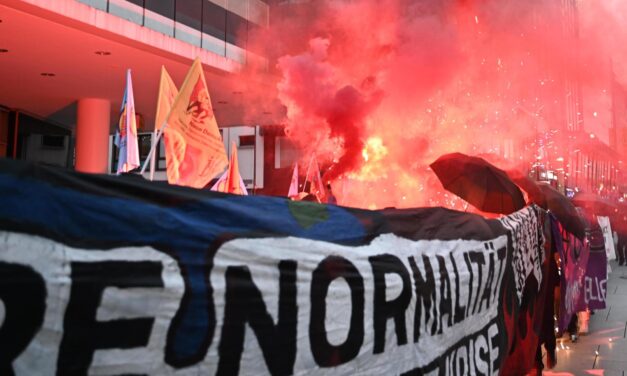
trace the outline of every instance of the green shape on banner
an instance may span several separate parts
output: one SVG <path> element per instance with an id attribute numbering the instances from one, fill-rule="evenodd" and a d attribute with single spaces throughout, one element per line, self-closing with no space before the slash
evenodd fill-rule
<path id="1" fill-rule="evenodd" d="M 288 201 L 288 207 L 291 214 L 302 228 L 307 229 L 316 224 L 325 221 L 330 217 L 326 206 L 314 202 L 302 201 Z"/>

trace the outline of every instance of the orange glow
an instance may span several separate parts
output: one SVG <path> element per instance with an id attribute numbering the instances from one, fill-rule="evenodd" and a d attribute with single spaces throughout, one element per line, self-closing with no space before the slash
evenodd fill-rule
<path id="1" fill-rule="evenodd" d="M 388 154 L 388 150 L 384 145 L 382 139 L 378 137 L 370 137 L 366 142 L 364 147 L 362 150 L 362 155 L 364 162 L 359 170 L 348 174 L 349 178 L 361 181 L 375 181 L 387 175 L 385 167 L 385 159 Z"/>

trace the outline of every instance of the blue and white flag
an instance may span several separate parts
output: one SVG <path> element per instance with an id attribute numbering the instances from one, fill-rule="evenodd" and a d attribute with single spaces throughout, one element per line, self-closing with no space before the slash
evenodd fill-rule
<path id="1" fill-rule="evenodd" d="M 117 174 L 130 171 L 140 166 L 135 110 L 131 74 L 130 68 L 127 72 L 127 83 L 122 103 L 118 129 L 116 133 L 115 144 L 119 148 L 119 153 L 117 170 Z"/>

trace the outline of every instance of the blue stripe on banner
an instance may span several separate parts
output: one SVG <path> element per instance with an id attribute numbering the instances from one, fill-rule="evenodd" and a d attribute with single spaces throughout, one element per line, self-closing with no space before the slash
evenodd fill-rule
<path id="1" fill-rule="evenodd" d="M 213 264 L 210 246 L 220 235 L 229 234 L 234 236 L 256 234 L 289 235 L 305 238 L 347 244 L 362 242 L 366 231 L 356 217 L 344 209 L 336 206 L 326 206 L 327 215 L 324 220 L 303 227 L 292 214 L 286 199 L 268 197 L 236 196 L 209 198 L 186 202 L 177 206 L 162 206 L 134 199 L 93 194 L 28 178 L 22 178 L 0 173 L 0 191 L 13 199 L 4 201 L 0 208 L 0 219 L 20 225 L 39 234 L 51 235 L 69 243 L 80 242 L 81 247 L 103 249 L 103 243 L 111 247 L 125 245 L 151 245 L 177 259 L 186 283 L 185 297 L 173 321 L 169 335 L 172 340 L 172 363 L 185 364 L 192 358 L 202 357 L 203 344 L 212 338 L 215 325 L 215 315 L 207 284 L 210 269 Z"/>
<path id="2" fill-rule="evenodd" d="M 299 224 L 289 210 L 286 199 L 270 197 L 236 196 L 220 198 L 209 198 L 172 207 L 161 206 L 138 200 L 90 194 L 30 179 L 17 179 L 13 176 L 0 174 L 0 190 L 14 199 L 5 201 L 0 208 L 0 218 L 44 228 L 64 238 L 92 240 L 95 246 L 101 246 L 103 241 L 142 244 L 161 244 L 173 247 L 184 247 L 203 248 L 215 240 L 218 235 L 227 233 L 231 234 L 266 233 L 274 235 L 287 235 L 339 243 L 358 243 L 365 235 L 364 228 L 355 216 L 341 207 L 327 206 L 328 218 L 305 229 Z"/>

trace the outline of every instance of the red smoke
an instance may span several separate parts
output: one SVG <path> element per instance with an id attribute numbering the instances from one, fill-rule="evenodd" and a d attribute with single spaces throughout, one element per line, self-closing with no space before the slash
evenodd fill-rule
<path id="1" fill-rule="evenodd" d="M 332 152 L 338 148 L 342 151 L 324 177 L 324 181 L 330 181 L 361 166 L 361 154 L 364 144 L 365 120 L 380 102 L 381 92 L 373 89 L 369 76 L 359 88 L 349 85 L 343 85 L 342 80 L 338 78 L 336 70 L 327 60 L 328 39 L 315 38 L 310 41 L 310 51 L 298 56 L 284 56 L 279 59 L 278 66 L 283 72 L 283 79 L 278 84 L 279 98 L 288 108 L 288 125 L 286 129 L 287 134 L 302 145 L 311 147 L 310 153 L 321 154 L 326 147 Z M 330 145 L 324 145 L 331 140 L 335 141 Z"/>
<path id="2" fill-rule="evenodd" d="M 626 17 L 627 6 L 618 0 L 589 1 L 579 7 L 579 23 L 568 18 L 562 0 L 521 1 L 517 0 L 374 0 L 350 1 L 334 0 L 278 5 L 268 33 L 254 43 L 270 47 L 270 63 L 276 65 L 278 98 L 287 108 L 285 123 L 288 134 L 303 150 L 305 166 L 314 152 L 323 168 L 324 181 L 331 181 L 341 204 L 369 208 L 441 205 L 464 208 L 464 203 L 445 191 L 427 166 L 442 154 L 455 151 L 471 154 L 495 154 L 508 159 L 508 165 L 529 169 L 537 160 L 557 166 L 568 162 L 568 155 L 561 155 L 570 142 L 559 133 L 575 121 L 566 115 L 569 97 L 580 95 L 568 85 L 576 81 L 607 96 L 612 83 L 601 80 L 610 77 L 610 58 L 614 58 L 615 71 L 621 72 L 627 53 L 612 54 L 613 50 L 627 40 L 627 32 L 611 32 L 621 28 L 621 20 L 612 17 Z M 595 116 L 588 127 L 608 127 Z M 593 98 L 587 105 L 594 106 L 599 102 Z M 617 78 L 627 78 L 627 70 Z"/>

